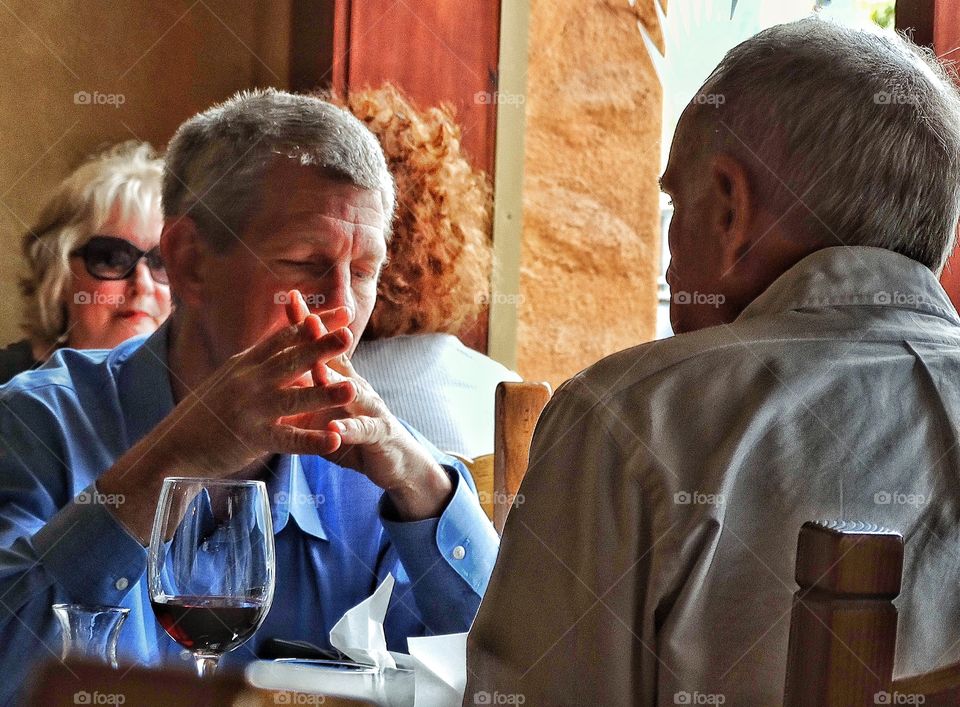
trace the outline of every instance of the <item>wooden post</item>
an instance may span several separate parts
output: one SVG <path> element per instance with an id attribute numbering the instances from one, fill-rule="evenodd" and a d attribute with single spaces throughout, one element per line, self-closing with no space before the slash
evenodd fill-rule
<path id="1" fill-rule="evenodd" d="M 883 703 L 890 690 L 896 642 L 897 612 L 892 602 L 900 592 L 903 564 L 903 540 L 900 533 L 861 523 L 837 521 L 828 523 L 805 523 L 799 532 L 795 580 L 800 588 L 795 595 L 791 620 L 785 696 L 786 707 L 843 707 Z"/>

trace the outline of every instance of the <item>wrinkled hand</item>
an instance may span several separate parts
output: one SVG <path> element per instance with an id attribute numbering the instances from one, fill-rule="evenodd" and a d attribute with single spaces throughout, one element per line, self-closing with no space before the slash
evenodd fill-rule
<path id="1" fill-rule="evenodd" d="M 424 518 L 439 515 L 452 493 L 452 485 L 449 478 L 430 454 L 395 417 L 369 383 L 355 371 L 345 350 L 337 355 L 318 359 L 311 368 L 312 389 L 339 390 L 341 386 L 350 386 L 351 392 L 346 403 L 325 406 L 310 413 L 290 416 L 282 421 L 296 429 L 310 429 L 334 435 L 334 447 L 321 455 L 336 463 L 364 474 L 374 483 L 387 491 L 403 519 Z M 291 291 L 286 312 L 292 325 L 298 325 L 311 315 L 299 291 Z M 320 322 L 319 338 L 334 335 Z"/>
<path id="2" fill-rule="evenodd" d="M 330 327 L 337 327 L 331 334 L 317 315 L 309 315 L 296 324 L 283 328 L 252 347 L 232 357 L 197 389 L 179 403 L 172 414 L 161 424 L 168 430 L 161 442 L 178 460 L 183 473 L 217 477 L 233 474 L 253 463 L 277 453 L 300 454 L 327 454 L 341 445 L 340 437 L 331 431 L 296 425 L 298 414 L 336 409 L 354 398 L 354 389 L 350 382 L 339 381 L 322 387 L 295 385 L 296 381 L 316 366 L 349 350 L 353 336 L 343 325 L 349 318 L 348 310 L 340 309 L 326 314 Z"/>
<path id="3" fill-rule="evenodd" d="M 220 477 L 237 475 L 253 479 L 262 471 L 258 467 L 275 453 L 327 455 L 342 447 L 343 439 L 339 432 L 308 425 L 311 419 L 298 417 L 304 414 L 333 416 L 343 414 L 335 411 L 356 399 L 356 388 L 351 381 L 339 380 L 323 385 L 310 385 L 310 372 L 350 350 L 354 339 L 346 326 L 351 316 L 346 307 L 325 313 L 326 326 L 316 314 L 302 317 L 297 323 L 280 329 L 249 349 L 232 357 L 172 410 L 171 414 L 115 462 L 96 482 L 99 492 L 118 494 L 126 501 L 111 512 L 143 545 L 148 538 L 163 478 L 169 476 Z M 306 374 L 307 386 L 301 382 Z"/>

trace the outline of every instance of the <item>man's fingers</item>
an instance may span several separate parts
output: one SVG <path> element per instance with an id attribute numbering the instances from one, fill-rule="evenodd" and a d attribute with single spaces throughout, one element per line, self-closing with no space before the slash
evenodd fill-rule
<path id="1" fill-rule="evenodd" d="M 321 455 L 332 453 L 340 447 L 340 436 L 334 432 L 322 430 L 306 430 L 286 424 L 278 423 L 271 426 L 269 433 L 269 448 L 277 453 L 292 454 Z"/>
<path id="2" fill-rule="evenodd" d="M 352 337 L 349 330 L 341 329 L 313 341 L 303 342 L 298 345 L 292 346 L 274 355 L 264 366 L 262 373 L 267 380 L 286 383 L 311 370 L 318 360 L 324 361 L 340 354 L 351 347 Z"/>
<path id="3" fill-rule="evenodd" d="M 383 419 L 366 416 L 359 416 L 331 421 L 329 428 L 338 433 L 344 445 L 363 445 L 379 443 L 384 438 L 385 424 Z"/>
<path id="4" fill-rule="evenodd" d="M 330 310 L 317 313 L 325 327 L 330 331 L 348 326 L 353 320 L 353 313 L 351 309 L 347 307 L 339 307 Z"/>
<path id="5" fill-rule="evenodd" d="M 320 322 L 316 316 L 310 316 L 300 324 L 286 326 L 281 328 L 264 338 L 249 349 L 243 354 L 244 358 L 255 363 L 265 361 L 278 352 L 302 342 L 318 339 L 317 333 Z"/>
<path id="6" fill-rule="evenodd" d="M 294 387 L 279 391 L 276 404 L 271 411 L 278 417 L 285 417 L 303 413 L 316 412 L 324 409 L 344 406 L 353 401 L 356 395 L 356 387 L 350 382 L 344 382 L 329 386 Z"/>
<path id="7" fill-rule="evenodd" d="M 351 362 L 349 357 L 344 354 L 333 359 L 328 363 L 328 367 L 345 377 L 350 378 L 359 377 Z"/>
<path id="8" fill-rule="evenodd" d="M 288 320 L 293 324 L 298 324 L 304 320 L 310 313 L 305 301 L 299 290 L 290 290 L 287 294 L 285 307 Z"/>

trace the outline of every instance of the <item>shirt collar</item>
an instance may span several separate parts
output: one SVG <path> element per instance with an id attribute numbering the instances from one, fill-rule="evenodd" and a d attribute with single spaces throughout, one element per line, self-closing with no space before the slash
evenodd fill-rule
<path id="1" fill-rule="evenodd" d="M 300 456 L 296 455 L 277 455 L 271 463 L 272 476 L 267 483 L 270 498 L 274 532 L 278 533 L 286 526 L 291 515 L 301 531 L 321 540 L 328 540 L 318 508 L 325 502 L 324 495 L 316 493 L 308 482 Z"/>
<path id="2" fill-rule="evenodd" d="M 938 316 L 958 325 L 960 321 L 956 310 L 932 271 L 915 260 L 886 249 L 863 246 L 839 246 L 819 250 L 803 259 L 783 274 L 741 312 L 737 321 L 794 310 L 852 305 L 868 305 L 885 306 Z"/>
<path id="3" fill-rule="evenodd" d="M 170 414 L 175 407 L 168 364 L 169 319 L 138 347 L 117 349 L 117 356 L 112 364 L 117 366 L 116 380 L 125 423 L 128 448 L 132 446 Z M 328 540 L 318 508 L 325 500 L 322 495 L 312 492 L 299 456 L 277 455 L 270 464 L 271 476 L 267 481 L 275 534 L 284 529 L 291 515 L 302 532 L 323 540 Z"/>

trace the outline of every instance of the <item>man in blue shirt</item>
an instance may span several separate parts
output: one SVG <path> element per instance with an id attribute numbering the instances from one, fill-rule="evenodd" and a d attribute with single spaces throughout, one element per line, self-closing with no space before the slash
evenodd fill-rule
<path id="1" fill-rule="evenodd" d="M 462 467 L 401 424 L 348 362 L 373 307 L 396 197 L 382 153 L 373 136 L 352 116 L 320 100 L 270 90 L 242 94 L 187 121 L 170 142 L 163 196 L 165 223 L 161 248 L 176 305 L 173 317 L 151 338 L 128 341 L 110 352 L 59 351 L 44 369 L 22 375 L 0 390 L 0 663 L 8 679 L 0 687 L 0 699 L 8 702 L 34 661 L 59 652 L 51 604 L 61 602 L 130 607 L 117 649 L 121 660 L 157 664 L 187 657 L 154 620 L 145 583 L 146 546 L 162 480 L 168 476 L 263 478 L 270 492 L 277 551 L 276 593 L 270 614 L 253 639 L 226 657 L 224 663 L 249 661 L 266 638 L 300 639 L 327 646 L 329 630 L 345 611 L 368 596 L 388 572 L 398 579 L 385 627 L 389 647 L 405 651 L 407 636 L 465 631 L 472 621 L 496 557 L 497 537 L 478 504 L 472 482 Z"/>

